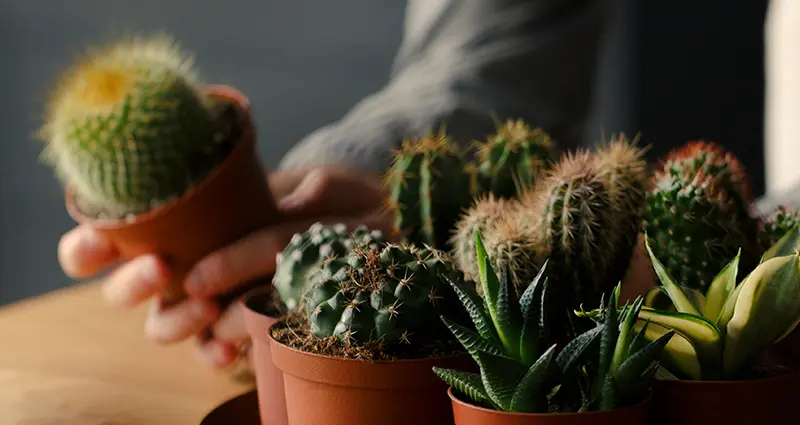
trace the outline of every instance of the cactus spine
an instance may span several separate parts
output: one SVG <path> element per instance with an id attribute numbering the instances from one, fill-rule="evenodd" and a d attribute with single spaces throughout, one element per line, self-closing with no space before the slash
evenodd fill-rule
<path id="1" fill-rule="evenodd" d="M 227 154 L 230 148 L 225 132 L 230 112 L 202 93 L 198 79 L 192 68 L 192 60 L 171 40 L 165 37 L 128 40 L 93 53 L 82 62 L 68 70 L 61 79 L 49 104 L 46 122 L 40 133 L 47 143 L 43 156 L 56 170 L 57 176 L 73 190 L 81 208 L 95 215 L 118 217 L 142 213 L 179 196 L 206 176 Z"/>
<path id="2" fill-rule="evenodd" d="M 760 220 L 759 241 L 762 250 L 766 251 L 780 240 L 784 235 L 795 227 L 800 223 L 800 212 L 796 208 L 784 206 L 779 206 Z"/>
<path id="3" fill-rule="evenodd" d="M 404 141 L 401 149 L 396 153 L 391 167 L 385 179 L 390 192 L 389 207 L 395 214 L 395 230 L 405 235 L 406 241 L 420 246 L 427 245 L 436 249 L 449 250 L 448 242 L 450 237 L 450 232 L 463 208 L 469 205 L 472 199 L 469 175 L 463 153 L 445 133 L 444 128 L 437 135 L 431 134 L 418 139 L 408 139 Z"/>

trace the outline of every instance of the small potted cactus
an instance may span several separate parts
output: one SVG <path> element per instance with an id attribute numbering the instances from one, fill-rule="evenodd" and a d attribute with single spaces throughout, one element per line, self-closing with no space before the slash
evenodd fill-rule
<path id="1" fill-rule="evenodd" d="M 202 85 L 190 59 L 171 38 L 157 36 L 126 40 L 95 51 L 63 74 L 48 106 L 46 121 L 41 134 L 46 143 L 43 158 L 55 168 L 56 174 L 65 185 L 67 210 L 76 221 L 89 224 L 116 245 L 125 260 L 151 252 L 161 255 L 171 264 L 173 283 L 163 298 L 166 304 L 184 299 L 183 278 L 193 264 L 209 253 L 277 220 L 278 213 L 255 148 L 255 132 L 248 100 L 239 92 L 228 86 Z"/>
<path id="2" fill-rule="evenodd" d="M 417 424 L 446 425 L 452 423 L 452 414 L 446 394 L 447 387 L 432 371 L 433 367 L 469 367 L 469 358 L 439 319 L 440 314 L 454 315 L 456 321 L 467 320 L 447 279 L 463 292 L 474 293 L 474 284 L 465 280 L 447 254 L 435 249 L 407 244 L 386 243 L 379 246 L 357 245 L 346 255 L 329 257 L 310 275 L 313 281 L 302 302 L 300 310 L 284 317 L 272 326 L 269 334 L 272 360 L 283 375 L 289 425 L 400 425 Z"/>
<path id="3" fill-rule="evenodd" d="M 658 366 L 658 358 L 673 334 L 667 333 L 650 343 L 644 339 L 644 330 L 635 333 L 634 328 L 643 299 L 638 297 L 631 306 L 626 304 L 618 316 L 616 308 L 608 309 L 598 325 L 588 328 L 562 347 L 553 342 L 547 305 L 549 293 L 548 279 L 542 277 L 546 272 L 547 262 L 520 296 L 516 296 L 508 267 L 502 267 L 499 278 L 488 259 L 481 240 L 480 233 L 476 233 L 476 252 L 484 291 L 481 298 L 463 293 L 455 286 L 465 309 L 470 314 L 474 327 L 468 328 L 454 323 L 444 316 L 442 320 L 468 351 L 480 369 L 480 373 L 435 367 L 436 373 L 451 386 L 448 393 L 452 401 L 456 425 L 597 424 L 645 425 L 651 396 L 650 381 Z M 609 305 L 618 305 L 619 284 L 608 299 Z"/>
<path id="4" fill-rule="evenodd" d="M 676 333 L 662 354 L 662 368 L 655 382 L 654 423 L 697 425 L 712 421 L 733 425 L 763 422 L 781 424 L 800 424 L 800 411 L 793 404 L 800 389 L 800 372 L 794 366 L 777 363 L 768 355 L 775 345 L 795 330 L 800 320 L 800 254 L 797 250 L 800 239 L 800 225 L 788 232 L 762 256 L 760 263 L 741 280 L 739 271 L 741 251 L 711 280 L 705 293 L 679 285 L 646 242 L 646 249 L 661 284 L 659 288 L 671 302 L 673 308 L 669 310 L 642 307 L 636 327 L 647 327 L 647 339 L 654 339 L 667 332 Z"/>

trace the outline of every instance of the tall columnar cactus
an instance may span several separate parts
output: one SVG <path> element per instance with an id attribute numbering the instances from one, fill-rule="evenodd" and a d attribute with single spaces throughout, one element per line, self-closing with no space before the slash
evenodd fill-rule
<path id="1" fill-rule="evenodd" d="M 606 185 L 613 208 L 613 221 L 621 226 L 619 231 L 608 235 L 620 237 L 613 241 L 616 251 L 616 261 L 610 279 L 617 282 L 623 279 L 631 261 L 641 228 L 641 218 L 645 208 L 646 186 L 648 174 L 647 163 L 644 157 L 645 150 L 637 147 L 638 137 L 629 142 L 623 133 L 612 138 L 598 148 L 594 160 L 598 176 Z"/>
<path id="2" fill-rule="evenodd" d="M 305 232 L 295 234 L 283 250 L 276 257 L 276 269 L 273 279 L 273 283 L 289 310 L 294 310 L 298 308 L 303 294 L 313 285 L 313 274 L 328 257 L 344 257 L 350 253 L 355 246 L 362 245 L 377 248 L 386 242 L 384 236 L 380 230 L 373 230 L 363 226 L 359 226 L 349 232 L 345 224 L 327 225 L 315 223 Z"/>
<path id="3" fill-rule="evenodd" d="M 231 130 L 235 116 L 232 106 L 219 104 L 202 92 L 190 58 L 182 53 L 179 47 L 169 39 L 160 37 L 145 39 L 132 39 L 92 53 L 85 60 L 68 70 L 59 83 L 49 104 L 46 122 L 42 129 L 42 136 L 47 142 L 43 157 L 55 167 L 57 176 L 71 188 L 80 207 L 90 214 L 118 217 L 141 213 L 179 196 L 206 176 L 227 154 L 231 147 L 226 132 Z"/>
<path id="4" fill-rule="evenodd" d="M 437 135 L 431 134 L 418 139 L 407 139 L 395 154 L 392 166 L 386 176 L 386 182 L 390 190 L 389 207 L 395 214 L 395 230 L 404 234 L 407 242 L 419 245 L 427 245 L 437 249 L 449 250 L 448 242 L 450 233 L 462 210 L 472 202 L 470 179 L 464 155 L 460 148 L 441 130 Z"/>
<path id="5" fill-rule="evenodd" d="M 644 215 L 645 230 L 654 253 L 662 260 L 669 273 L 679 285 L 704 292 L 718 271 L 742 248 L 742 262 L 745 267 L 750 267 L 759 254 L 755 248 L 756 236 L 756 225 L 749 212 L 751 200 L 745 174 L 737 159 L 717 145 L 703 142 L 692 142 L 669 153 L 653 177 L 652 186 L 647 195 L 647 210 Z"/>
<path id="6" fill-rule="evenodd" d="M 447 254 L 438 250 L 407 245 L 388 244 L 382 248 L 373 248 L 358 246 L 347 257 L 329 258 L 323 263 L 321 271 L 314 276 L 316 280 L 305 296 L 306 312 L 312 335 L 317 338 L 333 337 L 347 344 L 355 344 L 380 341 L 387 347 L 396 347 L 400 344 L 428 343 L 442 338 L 449 340 L 448 332 L 439 319 L 440 314 L 457 314 L 458 301 L 448 281 L 464 284 L 463 290 L 469 290 L 461 274 Z"/>
<path id="7" fill-rule="evenodd" d="M 519 204 L 516 200 L 501 198 L 490 193 L 477 197 L 473 205 L 463 213 L 456 225 L 450 240 L 453 256 L 458 266 L 468 279 L 478 282 L 478 265 L 475 258 L 475 231 L 485 233 L 487 228 L 493 227 L 506 216 L 511 217 L 511 214 Z"/>
<path id="8" fill-rule="evenodd" d="M 784 206 L 779 206 L 765 216 L 760 219 L 759 240 L 762 250 L 766 251 L 780 240 L 786 234 L 800 223 L 800 212 L 796 208 Z"/>
<path id="9" fill-rule="evenodd" d="M 548 168 L 555 158 L 554 145 L 549 135 L 539 128 L 533 129 L 521 120 L 509 120 L 504 124 L 498 125 L 497 132 L 485 142 L 478 145 L 477 149 L 475 173 L 475 190 L 478 195 L 490 193 L 502 198 L 515 198 L 519 191 L 533 186 L 536 177 L 542 169 Z"/>

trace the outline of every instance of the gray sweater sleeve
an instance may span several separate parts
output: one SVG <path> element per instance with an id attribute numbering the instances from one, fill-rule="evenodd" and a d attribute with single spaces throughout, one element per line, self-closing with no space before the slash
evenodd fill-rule
<path id="1" fill-rule="evenodd" d="M 279 165 L 281 169 L 323 164 L 343 165 L 383 174 L 390 163 L 392 151 L 408 136 L 419 136 L 444 124 L 449 135 L 462 146 L 475 139 L 482 139 L 495 129 L 495 119 L 520 118 L 551 133 L 562 149 L 579 145 L 587 121 L 600 41 L 610 10 L 610 0 L 409 0 L 407 8 L 403 40 L 395 61 L 390 81 L 385 87 L 356 104 L 341 120 L 313 132 L 291 149 Z"/>

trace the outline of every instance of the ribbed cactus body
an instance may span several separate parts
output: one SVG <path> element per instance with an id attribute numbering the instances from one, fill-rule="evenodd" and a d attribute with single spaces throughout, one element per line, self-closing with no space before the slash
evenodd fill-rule
<path id="1" fill-rule="evenodd" d="M 457 314 L 458 300 L 444 276 L 448 276 L 458 284 L 463 283 L 463 276 L 456 268 L 449 256 L 440 251 L 406 245 L 389 244 L 381 248 L 357 247 L 349 256 L 329 259 L 323 263 L 321 271 L 315 275 L 316 281 L 306 296 L 305 302 L 307 315 L 312 335 L 317 338 L 335 337 L 346 343 L 356 344 L 372 341 L 380 341 L 389 346 L 407 343 L 413 344 L 426 343 L 441 337 L 448 338 L 446 328 L 440 325 L 439 314 Z"/>
<path id="2" fill-rule="evenodd" d="M 502 198 L 515 198 L 519 191 L 532 187 L 539 172 L 550 165 L 554 158 L 553 142 L 547 134 L 540 129 L 533 129 L 520 120 L 515 121 L 509 120 L 503 125 L 498 127 L 497 133 L 491 137 L 484 143 L 480 144 L 477 151 L 477 161 L 475 173 L 475 186 L 477 195 L 489 193 Z"/>
<path id="3" fill-rule="evenodd" d="M 449 250 L 448 242 L 451 231 L 463 208 L 469 205 L 472 199 L 469 175 L 466 170 L 466 163 L 462 152 L 442 131 L 437 135 L 430 135 L 417 139 L 406 140 L 401 148 L 395 155 L 393 163 L 386 177 L 390 193 L 390 207 L 394 212 L 396 230 L 404 234 L 407 242 L 419 245 L 427 245 L 437 249 Z"/>
<path id="4" fill-rule="evenodd" d="M 796 208 L 784 206 L 779 206 L 765 216 L 761 218 L 760 222 L 759 237 L 760 248 L 765 251 L 778 242 L 779 240 L 800 223 L 800 212 Z"/>
<path id="5" fill-rule="evenodd" d="M 346 257 L 355 246 L 362 245 L 376 248 L 386 242 L 382 233 L 378 230 L 372 230 L 364 226 L 359 226 L 349 232 L 345 224 L 327 225 L 315 222 L 306 232 L 295 234 L 283 250 L 276 257 L 276 270 L 272 281 L 289 310 L 294 310 L 298 308 L 303 295 L 313 285 L 313 277 L 309 275 L 316 271 L 328 257 Z"/>
<path id="6" fill-rule="evenodd" d="M 645 229 L 655 256 L 661 259 L 671 276 L 680 285 L 704 292 L 718 272 L 742 249 L 743 264 L 747 264 L 757 254 L 754 250 L 756 223 L 749 215 L 750 196 L 746 179 L 738 160 L 717 145 L 698 142 L 693 142 L 670 153 L 653 177 L 652 186 L 647 195 L 647 210 L 645 214 Z"/>
<path id="7" fill-rule="evenodd" d="M 190 67 L 190 62 L 169 39 L 155 38 L 121 43 L 94 54 L 85 61 L 67 72 L 53 97 L 43 134 L 47 141 L 45 156 L 56 168 L 57 175 L 72 187 L 82 206 L 100 213 L 117 216 L 140 213 L 180 195 L 204 177 L 225 155 L 229 147 L 222 143 L 217 117 L 222 109 L 200 92 L 197 79 Z"/>

